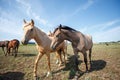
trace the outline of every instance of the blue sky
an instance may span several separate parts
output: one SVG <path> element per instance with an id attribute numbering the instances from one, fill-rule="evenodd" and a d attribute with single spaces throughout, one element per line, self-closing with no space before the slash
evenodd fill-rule
<path id="1" fill-rule="evenodd" d="M 59 24 L 66 25 L 80 31 L 85 34 L 89 34 L 92 35 L 94 43 L 95 42 L 113 41 L 117 41 L 120 40 L 120 0 L 0 0 L 0 40 L 10 40 L 15 38 L 21 40 L 22 38 L 23 32 L 22 27 L 23 23 L 23 19 L 26 19 L 26 21 L 30 21 L 32 18 L 35 22 L 35 26 L 42 30 L 46 33 L 50 32 L 48 31 L 53 31 Z"/>

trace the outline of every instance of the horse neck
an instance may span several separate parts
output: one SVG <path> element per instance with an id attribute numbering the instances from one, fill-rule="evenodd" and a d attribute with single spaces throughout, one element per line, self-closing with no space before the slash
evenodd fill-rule
<path id="1" fill-rule="evenodd" d="M 74 39 L 76 39 L 75 35 L 76 37 L 76 33 L 74 32 L 70 32 L 72 31 L 65 30 L 64 32 L 65 36 L 65 40 L 67 40 L 71 42 L 73 42 Z"/>
<path id="2" fill-rule="evenodd" d="M 35 28 L 35 35 L 34 39 L 39 46 L 43 46 L 45 42 L 47 45 L 46 40 L 48 42 L 52 41 L 50 39 L 46 34 L 47 33 L 45 33 L 36 27 Z"/>

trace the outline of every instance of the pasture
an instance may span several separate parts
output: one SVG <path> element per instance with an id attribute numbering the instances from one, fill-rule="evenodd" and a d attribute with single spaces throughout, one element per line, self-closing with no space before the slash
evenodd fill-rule
<path id="1" fill-rule="evenodd" d="M 94 44 L 92 54 L 92 62 L 91 69 L 89 73 L 85 73 L 85 65 L 83 61 L 83 56 L 80 52 L 79 55 L 79 70 L 80 68 L 79 75 L 79 80 L 119 80 L 120 72 L 120 44 L 111 44 L 107 46 L 104 44 Z M 0 49 L 0 80 L 33 80 L 33 72 L 34 62 L 37 56 L 38 52 L 35 46 L 36 45 L 28 45 L 26 46 L 20 45 L 18 52 L 18 56 L 16 58 L 13 56 L 4 56 L 4 54 L 1 48 Z M 56 60 L 55 54 L 53 53 L 52 52 L 50 58 L 51 62 L 51 67 L 53 72 L 53 76 L 47 77 L 46 78 L 47 69 L 48 69 L 46 57 L 45 54 L 39 62 L 38 67 L 38 76 L 39 76 L 41 80 L 68 80 L 73 78 L 74 76 L 74 70 L 72 69 L 73 65 L 72 54 L 73 56 L 73 51 L 71 45 L 68 45 L 67 54 L 68 54 L 68 58 L 66 66 L 67 67 L 63 66 L 59 67 L 57 66 L 59 65 L 55 64 Z M 89 58 L 88 59 L 89 61 Z M 88 63 L 89 65 L 89 62 Z"/>

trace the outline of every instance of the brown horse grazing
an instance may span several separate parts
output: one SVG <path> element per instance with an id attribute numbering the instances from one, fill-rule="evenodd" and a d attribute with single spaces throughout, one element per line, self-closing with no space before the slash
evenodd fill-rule
<path id="1" fill-rule="evenodd" d="M 15 58 L 16 57 L 18 52 L 19 44 L 20 44 L 19 40 L 15 39 L 14 39 L 10 41 L 8 45 L 8 53 L 9 55 L 12 48 L 12 56 L 13 54 Z"/>
<path id="2" fill-rule="evenodd" d="M 86 67 L 86 71 L 88 71 L 87 60 L 87 56 L 86 51 L 89 50 L 89 55 L 90 63 L 91 65 L 91 55 L 93 43 L 92 41 L 92 37 L 89 35 L 85 35 L 80 32 L 73 29 L 67 26 L 63 26 L 63 28 L 61 24 L 60 25 L 58 28 L 56 28 L 53 35 L 54 39 L 52 40 L 51 47 L 53 50 L 57 48 L 56 47 L 60 44 L 61 44 L 61 42 L 65 40 L 70 40 L 68 41 L 72 42 L 72 46 L 74 51 L 74 64 L 75 62 L 74 66 L 75 64 L 75 69 L 78 70 L 78 57 L 77 59 L 78 55 L 78 52 L 82 52 L 83 56 L 84 56 L 84 60 Z"/>
<path id="3" fill-rule="evenodd" d="M 48 63 L 48 68 L 49 66 L 47 75 L 48 77 L 51 73 L 50 58 L 50 53 L 57 51 L 59 54 L 60 52 L 61 47 L 63 47 L 61 43 L 55 50 L 52 50 L 50 47 L 52 40 L 53 37 L 50 37 L 45 33 L 36 27 L 34 26 L 34 22 L 32 19 L 30 22 L 26 22 L 24 19 L 23 31 L 24 29 L 24 36 L 22 42 L 22 44 L 26 45 L 27 43 L 28 45 L 29 40 L 34 39 L 36 42 L 37 48 L 39 53 L 35 61 L 34 72 L 34 76 L 37 80 L 37 71 L 38 61 L 43 57 L 41 56 L 46 55 Z"/>
<path id="4" fill-rule="evenodd" d="M 65 43 L 61 45 L 64 47 L 61 47 L 60 52 L 61 53 L 57 53 L 56 51 L 56 55 L 57 59 L 56 64 L 58 64 L 59 62 L 59 57 L 60 59 L 61 62 L 60 62 L 59 66 L 63 63 L 62 58 L 62 53 L 63 51 L 64 61 L 66 63 L 65 57 L 65 53 L 67 53 L 67 46 L 66 41 L 63 42 Z M 53 37 L 53 34 L 50 30 L 48 34 L 49 37 Z"/>
<path id="5" fill-rule="evenodd" d="M 7 54 L 7 52 L 9 41 L 8 40 L 4 41 L 0 41 L 0 48 L 1 46 L 4 53 L 6 57 Z M 6 47 L 6 52 L 4 51 L 4 47 Z"/>

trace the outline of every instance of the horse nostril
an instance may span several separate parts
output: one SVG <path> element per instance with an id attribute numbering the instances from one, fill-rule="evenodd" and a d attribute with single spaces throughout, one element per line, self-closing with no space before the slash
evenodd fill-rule
<path id="1" fill-rule="evenodd" d="M 53 50 L 55 50 L 55 47 L 53 46 L 49 47 Z"/>
<path id="2" fill-rule="evenodd" d="M 25 45 L 27 44 L 27 41 L 21 41 L 22 44 Z"/>

